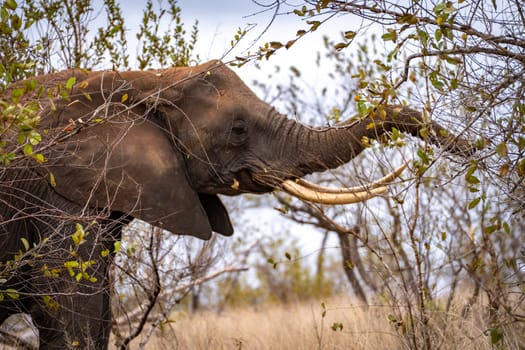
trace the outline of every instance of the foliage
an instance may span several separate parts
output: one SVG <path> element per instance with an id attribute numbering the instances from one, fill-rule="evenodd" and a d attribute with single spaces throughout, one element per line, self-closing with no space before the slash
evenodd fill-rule
<path id="1" fill-rule="evenodd" d="M 43 130 L 39 125 L 43 107 L 34 97 L 46 100 L 52 113 L 60 101 L 73 102 L 69 94 L 74 86 L 83 86 L 72 77 L 51 87 L 44 88 L 34 76 L 70 69 L 101 69 L 126 70 L 136 65 L 140 69 L 156 68 L 177 65 L 187 65 L 193 60 L 198 60 L 193 51 L 198 35 L 197 21 L 193 26 L 191 33 L 187 34 L 181 19 L 181 11 L 175 0 L 169 0 L 165 3 L 148 1 L 142 11 L 144 20 L 135 38 L 130 37 L 128 25 L 123 15 L 121 2 L 114 0 L 93 1 L 89 0 L 6 0 L 0 6 L 0 94 L 0 180 L 3 186 L 9 186 L 4 174 L 15 167 L 21 169 L 38 167 L 47 162 L 45 150 L 75 134 L 64 128 L 65 139 L 47 130 Z M 102 282 L 93 273 L 120 251 L 120 242 L 114 247 L 108 247 L 87 258 L 87 254 L 80 252 L 107 233 L 95 231 L 97 220 L 106 220 L 107 213 L 85 214 L 86 217 L 71 215 L 57 207 L 58 215 L 63 222 L 77 223 L 73 230 L 65 230 L 61 224 L 38 244 L 29 242 L 25 237 L 14 245 L 22 247 L 19 252 L 12 260 L 0 263 L 0 282 L 5 281 L 23 265 L 38 265 L 43 254 L 50 254 L 57 262 L 56 266 L 43 265 L 41 270 L 43 277 L 57 280 L 61 279 L 77 285 L 94 285 Z M 151 305 L 148 316 L 161 296 L 158 283 L 148 278 L 147 283 L 152 283 L 141 296 L 148 295 Z M 42 301 L 51 310 L 58 309 L 61 296 L 49 294 L 41 297 Z M 139 325 L 127 334 L 120 334 L 118 340 L 123 344 L 140 334 L 144 327 Z M 128 273 L 132 274 L 145 267 L 134 267 L 124 262 L 117 274 L 117 279 Z M 20 291 L 10 288 L 0 291 L 0 299 L 19 299 Z M 63 247 L 56 252 L 46 253 L 46 245 L 58 235 L 63 240 L 55 243 Z M 129 44 L 133 40 L 141 50 L 136 58 L 129 58 Z M 44 208 L 35 214 L 47 218 L 55 217 Z M 82 127 L 96 125 L 98 121 L 84 120 Z M 55 186 L 57 180 L 49 173 L 50 186 Z M 136 264 L 144 264 L 145 258 L 140 254 L 141 259 L 135 260 Z M 189 286 L 185 284 L 179 288 L 182 294 Z M 195 285 L 202 283 L 211 277 L 202 275 L 203 280 Z M 154 294 L 147 289 L 152 286 Z M 130 258 L 134 255 L 127 251 Z M 5 335 L 2 340 L 10 338 Z M 0 220 L 11 220 L 5 217 Z"/>
<path id="2" fill-rule="evenodd" d="M 0 37 L 0 47 L 4 54 L 0 60 L 0 82 L 4 88 L 11 82 L 35 75 L 70 68 L 92 69 L 97 68 L 126 69 L 131 68 L 128 46 L 127 28 L 120 3 L 114 0 L 90 1 L 55 0 L 51 1 L 30 0 L 18 1 L 12 0 L 3 3 L 1 10 Z M 193 26 L 189 39 L 181 21 L 181 11 L 175 0 L 169 0 L 166 6 L 160 1 L 156 7 L 151 0 L 147 2 L 143 11 L 143 19 L 136 37 L 140 52 L 135 61 L 139 69 L 176 65 L 189 65 L 198 34 L 197 21 Z"/>
<path id="3" fill-rule="evenodd" d="M 43 1 L 28 0 L 22 1 L 11 0 L 3 3 L 0 9 L 0 48 L 3 54 L 0 60 L 0 92 L 6 89 L 9 84 L 36 75 L 71 68 L 93 69 L 102 67 L 114 69 L 125 69 L 130 68 L 125 20 L 122 16 L 121 4 L 113 0 L 107 0 L 97 3 L 88 0 L 78 1 L 65 0 Z M 12 90 L 9 98 L 4 97 L 0 102 L 2 123 L 0 127 L 0 136 L 5 135 L 0 142 L 0 162 L 8 166 L 18 155 L 29 156 L 41 164 L 45 161 L 44 156 L 35 150 L 42 140 L 42 135 L 38 128 L 40 107 L 36 101 L 22 102 L 26 94 L 48 95 L 49 100 L 59 97 L 68 100 L 68 93 L 75 81 L 70 81 L 54 90 L 42 91 L 35 80 L 29 80 L 24 85 Z M 169 0 L 167 10 L 160 2 L 157 10 L 149 0 L 143 12 L 143 22 L 137 35 L 138 43 L 142 50 L 136 61 L 140 69 L 156 66 L 177 65 L 188 65 L 192 57 L 194 46 L 197 40 L 197 23 L 194 24 L 191 36 L 188 40 L 181 19 L 180 9 L 174 0 Z M 99 18 L 101 13 L 105 13 L 105 18 Z M 164 25 L 169 29 L 164 32 Z"/>
<path id="4" fill-rule="evenodd" d="M 270 42 L 263 46 L 254 57 L 260 60 L 271 57 L 276 51 L 295 48 L 296 43 L 337 16 L 346 15 L 351 19 L 340 35 L 324 38 L 326 51 L 317 55 L 316 63 L 331 80 L 326 86 L 309 86 L 302 79 L 302 72 L 295 66 L 290 67 L 288 83 L 274 87 L 259 81 L 259 86 L 270 100 L 279 99 L 290 114 L 302 116 L 321 116 L 322 122 L 333 124 L 350 114 L 365 115 L 382 103 L 413 104 L 420 106 L 426 119 L 438 120 L 456 133 L 477 140 L 478 153 L 467 159 L 450 158 L 422 142 L 414 143 L 394 130 L 388 140 L 363 140 L 374 152 L 366 153 L 344 169 L 333 171 L 334 177 L 319 177 L 326 182 L 340 183 L 365 181 L 354 174 L 374 174 L 369 165 L 380 163 L 389 170 L 404 159 L 413 159 L 412 173 L 403 175 L 402 183 L 393 189 L 391 198 L 373 200 L 366 206 L 342 208 L 326 208 L 290 201 L 284 196 L 278 196 L 282 211 L 297 222 L 308 223 L 343 237 L 351 232 L 351 261 L 344 267 L 356 295 L 366 295 L 371 291 L 382 296 L 392 309 L 391 319 L 406 339 L 407 348 L 439 348 L 438 337 L 441 330 L 430 321 L 432 313 L 444 309 L 447 313 L 465 290 L 471 294 L 460 313 L 467 318 L 473 305 L 480 304 L 486 312 L 484 320 L 486 331 L 479 332 L 495 345 L 513 344 L 523 322 L 523 245 L 520 238 L 523 231 L 524 186 L 522 166 L 525 146 L 523 139 L 525 110 L 523 75 L 525 70 L 523 29 L 525 24 L 524 4 L 512 1 L 475 1 L 465 2 L 415 1 L 401 4 L 387 1 L 306 1 L 294 5 L 279 0 L 275 15 L 292 12 L 304 20 L 305 26 L 289 42 Z M 368 28 L 378 28 L 383 34 L 366 34 Z M 446 305 L 438 305 L 435 300 L 446 294 Z M 379 144 L 387 145 L 382 153 Z M 277 74 L 285 72 L 279 67 Z"/>
<path id="5" fill-rule="evenodd" d="M 198 36 L 198 21 L 194 23 L 189 40 L 186 39 L 186 32 L 180 16 L 182 10 L 177 5 L 177 0 L 168 0 L 168 8 L 161 8 L 156 12 L 152 1 L 148 0 L 145 7 L 139 31 L 136 35 L 140 46 L 137 58 L 139 69 L 144 69 L 153 65 L 161 67 L 170 66 L 189 66 Z M 167 30 L 162 30 L 166 15 L 168 15 L 168 21 Z M 195 59 L 198 61 L 198 55 Z"/>
<path id="6" fill-rule="evenodd" d="M 266 237 L 256 245 L 255 251 L 251 253 L 252 264 L 255 270 L 250 274 L 246 274 L 239 276 L 229 275 L 218 283 L 218 295 L 219 301 L 215 303 L 221 308 L 228 307 L 258 306 L 269 304 L 289 304 L 301 301 L 316 300 L 320 298 L 327 298 L 344 293 L 346 285 L 339 272 L 337 261 L 329 260 L 317 264 L 315 272 L 312 268 L 312 262 L 308 258 L 303 256 L 297 241 L 293 239 L 281 238 L 282 231 L 276 238 Z M 289 236 L 289 232 L 284 232 L 285 237 Z M 324 250 L 318 253 L 324 255 Z"/>

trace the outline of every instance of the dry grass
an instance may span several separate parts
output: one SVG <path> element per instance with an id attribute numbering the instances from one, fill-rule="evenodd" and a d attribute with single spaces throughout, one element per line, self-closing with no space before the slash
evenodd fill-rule
<path id="1" fill-rule="evenodd" d="M 178 312 L 172 316 L 174 322 L 157 331 L 147 344 L 147 349 L 251 349 L 257 350 L 284 349 L 410 349 L 403 336 L 388 319 L 389 308 L 385 306 L 364 308 L 345 300 L 333 300 L 326 303 L 326 315 L 322 317 L 323 309 L 320 301 L 282 306 L 275 305 L 256 308 L 231 309 L 220 314 L 204 311 L 194 315 Z M 437 313 L 429 320 L 432 331 L 432 347 L 438 349 L 473 349 L 477 350 L 492 349 L 489 338 L 482 333 L 487 329 L 483 325 L 481 310 L 474 310 L 469 317 L 463 318 L 455 314 L 444 315 Z M 506 339 L 505 349 L 519 349 L 524 344 L 523 333 L 510 329 Z M 335 324 L 342 324 L 343 328 L 335 331 L 330 328 Z M 132 345 L 132 349 L 138 349 L 139 338 Z"/>

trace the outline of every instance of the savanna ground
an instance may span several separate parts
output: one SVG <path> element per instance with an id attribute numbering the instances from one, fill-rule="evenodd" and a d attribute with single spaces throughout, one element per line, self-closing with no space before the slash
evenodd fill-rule
<path id="1" fill-rule="evenodd" d="M 281 349 L 409 349 L 410 325 L 406 320 L 396 320 L 390 313 L 391 307 L 381 300 L 376 300 L 367 307 L 350 297 L 338 297 L 326 301 L 316 300 L 305 302 L 228 309 L 220 313 L 212 311 L 201 311 L 194 314 L 183 312 L 172 313 L 171 321 L 158 329 L 144 348 L 149 349 L 254 349 L 258 350 Z M 485 308 L 476 306 L 463 316 L 463 304 L 452 308 L 449 313 L 440 312 L 440 306 L 436 305 L 430 319 L 430 327 L 432 331 L 432 342 L 434 349 L 520 349 L 525 343 L 525 336 L 522 325 L 515 324 L 506 329 L 506 337 L 501 347 L 496 347 L 491 344 L 491 335 L 487 328 Z M 140 337 L 131 343 L 131 349 L 141 349 Z"/>

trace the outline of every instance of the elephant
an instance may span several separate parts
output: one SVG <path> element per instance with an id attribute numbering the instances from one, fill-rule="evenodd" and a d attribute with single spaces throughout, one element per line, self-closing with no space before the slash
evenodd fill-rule
<path id="1" fill-rule="evenodd" d="M 435 122 L 424 122 L 421 113 L 408 107 L 393 105 L 378 106 L 365 117 L 347 120 L 330 127 L 310 127 L 288 118 L 257 97 L 227 65 L 219 61 L 211 61 L 200 65 L 143 71 L 89 71 L 77 69 L 37 76 L 26 81 L 14 83 L 3 92 L 2 99 L 21 105 L 30 103 L 37 106 L 36 116 L 43 140 L 35 147 L 46 159 L 40 163 L 29 157 L 21 157 L 0 169 L 0 292 L 4 294 L 0 306 L 0 325 L 10 314 L 28 313 L 39 331 L 40 349 L 88 348 L 107 349 L 111 324 L 109 268 L 123 227 L 137 218 L 176 234 L 193 236 L 207 241 L 213 232 L 227 236 L 233 235 L 233 228 L 226 209 L 218 195 L 232 196 L 246 193 L 263 194 L 282 189 L 301 199 L 330 204 L 343 204 L 366 200 L 384 192 L 387 184 L 402 172 L 403 166 L 385 177 L 366 186 L 337 189 L 320 187 L 300 179 L 305 175 L 335 168 L 348 162 L 367 147 L 361 142 L 364 137 L 372 139 L 395 129 L 425 139 L 455 154 L 467 154 L 472 151 L 472 142 L 454 135 Z M 15 94 L 22 88 L 26 90 L 22 97 Z M 5 140 L 10 136 L 9 131 L 0 136 Z"/>

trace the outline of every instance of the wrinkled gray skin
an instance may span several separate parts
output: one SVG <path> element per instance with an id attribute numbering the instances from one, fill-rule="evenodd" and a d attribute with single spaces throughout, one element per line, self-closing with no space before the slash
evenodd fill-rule
<path id="1" fill-rule="evenodd" d="M 81 348 L 107 349 L 111 317 L 108 272 L 112 256 L 101 257 L 102 250 L 113 249 L 114 242 L 119 239 L 122 226 L 136 217 L 177 234 L 191 235 L 203 239 L 209 239 L 213 231 L 228 236 L 234 233 L 228 215 L 217 194 L 265 193 L 273 190 L 284 180 L 336 167 L 348 161 L 363 150 L 362 137 L 375 138 L 393 127 L 417 137 L 423 125 L 419 112 L 406 108 L 385 107 L 386 119 L 368 117 L 359 122 L 347 122 L 330 129 L 316 129 L 302 125 L 279 114 L 269 105 L 257 98 L 231 70 L 215 60 L 199 66 L 152 71 L 122 72 L 93 72 L 69 71 L 38 77 L 39 84 L 51 88 L 75 75 L 77 82 L 70 93 L 70 100 L 55 98 L 53 112 L 46 94 L 25 96 L 26 101 L 38 99 L 41 104 L 41 130 L 47 130 L 43 151 L 47 160 L 44 165 L 36 166 L 34 161 L 20 161 L 0 170 L 0 260 L 4 263 L 13 259 L 18 252 L 25 252 L 22 237 L 34 248 L 13 267 L 0 266 L 0 277 L 7 280 L 0 289 L 15 288 L 21 296 L 16 301 L 7 297 L 0 304 L 0 325 L 10 314 L 22 312 L 30 314 L 40 333 L 40 349 L 64 349 L 76 344 Z M 64 262 L 73 260 L 71 253 L 75 223 L 80 223 L 90 232 L 86 242 L 78 247 L 77 259 L 97 262 L 86 270 L 97 282 L 72 278 L 64 267 Z M 457 153 L 470 151 L 469 142 L 446 135 L 438 124 L 425 125 L 433 136 L 429 140 Z M 60 272 L 51 278 L 45 274 L 53 268 Z M 50 172 L 54 175 L 56 186 L 50 180 Z M 368 127 L 374 120 L 376 129 Z M 3 96 L 10 97 L 9 89 Z"/>

